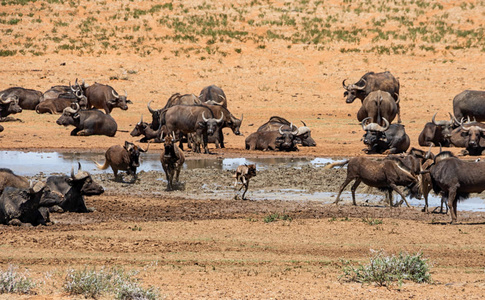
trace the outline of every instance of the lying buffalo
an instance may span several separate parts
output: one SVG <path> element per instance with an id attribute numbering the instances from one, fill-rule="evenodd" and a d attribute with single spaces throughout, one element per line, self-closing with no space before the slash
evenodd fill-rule
<path id="1" fill-rule="evenodd" d="M 35 109 L 35 111 L 39 114 L 47 113 L 54 114 L 61 113 L 63 112 L 65 108 L 69 107 L 74 103 L 77 101 L 75 99 L 63 98 L 55 98 L 53 99 L 49 99 L 45 100 L 37 105 Z"/>
<path id="2" fill-rule="evenodd" d="M 227 100 L 226 96 L 224 92 L 221 88 L 214 85 L 209 85 L 211 86 L 204 87 L 201 91 L 199 97 L 198 97 L 202 103 L 205 103 L 211 105 L 220 105 L 225 108 L 227 108 Z"/>
<path id="3" fill-rule="evenodd" d="M 453 155 L 451 152 L 446 151 L 440 153 L 435 157 L 434 162 L 428 169 L 432 179 L 433 189 L 436 194 L 442 193 L 447 200 L 451 215 L 451 223 L 456 223 L 457 219 L 457 202 L 468 198 L 471 193 L 480 193 L 485 190 L 485 162 L 469 162 L 461 160 Z"/>
<path id="4" fill-rule="evenodd" d="M 104 109 L 108 116 L 114 108 L 118 107 L 124 110 L 128 109 L 127 103 L 133 103 L 127 99 L 127 94 L 125 90 L 125 95 L 120 95 L 110 86 L 96 83 L 92 85 L 85 88 L 85 94 L 87 98 L 87 110 L 93 107 L 99 109 Z"/>
<path id="5" fill-rule="evenodd" d="M 22 113 L 22 108 L 19 106 L 18 101 L 18 97 L 16 96 L 10 96 L 5 98 L 2 93 L 1 95 L 0 93 L 0 119 L 4 119 L 8 116 L 12 114 Z"/>
<path id="6" fill-rule="evenodd" d="M 477 122 L 485 121 L 485 91 L 469 90 L 465 90 L 454 97 L 453 102 L 453 110 L 455 118 L 459 120 L 463 118 L 475 118 Z"/>
<path id="7" fill-rule="evenodd" d="M 301 121 L 304 126 L 300 127 L 295 126 L 284 118 L 277 116 L 272 116 L 269 120 L 258 128 L 257 132 L 269 131 L 273 131 L 277 130 L 282 126 L 282 130 L 289 130 L 293 131 L 296 130 L 296 139 L 297 143 L 303 145 L 301 146 L 306 146 L 311 147 L 316 146 L 316 142 L 314 140 L 311 136 L 311 131 L 309 127 L 307 127 L 305 123 Z"/>
<path id="8" fill-rule="evenodd" d="M 282 130 L 282 125 L 278 130 L 274 131 L 255 132 L 248 136 L 245 141 L 245 148 L 248 150 L 261 150 L 265 151 L 270 150 L 293 151 L 298 150 L 297 146 L 296 137 L 297 130 L 289 131 L 291 130 Z"/>
<path id="9" fill-rule="evenodd" d="M 384 91 L 378 90 L 369 93 L 367 97 L 363 100 L 362 105 L 357 114 L 357 118 L 360 122 L 366 118 L 370 118 L 370 123 L 376 123 L 383 126 L 383 119 L 385 119 L 392 123 L 398 111 L 399 97 L 396 101 L 389 93 Z"/>
<path id="10" fill-rule="evenodd" d="M 50 221 L 48 208 L 58 202 L 61 201 L 62 197 L 59 193 L 51 191 L 45 184 L 39 182 L 33 186 L 26 188 L 6 187 L 0 197 L 0 224 L 13 225 L 31 224 L 35 226 L 40 224 L 44 225 Z"/>
<path id="11" fill-rule="evenodd" d="M 443 121 L 436 121 L 435 118 L 437 113 L 435 113 L 432 118 L 432 122 L 426 123 L 424 128 L 420 134 L 418 138 L 418 142 L 420 146 L 438 146 L 449 147 L 451 143 L 450 140 L 452 131 L 456 123 L 450 113 L 450 121 L 445 120 Z"/>
<path id="12" fill-rule="evenodd" d="M 410 145 L 410 141 L 409 137 L 406 133 L 403 125 L 399 124 L 395 124 L 389 125 L 389 122 L 384 118 L 383 120 L 385 124 L 383 127 L 376 123 L 368 123 L 369 118 L 367 118 L 362 121 L 362 127 L 365 132 L 363 139 L 364 144 L 368 146 L 365 152 L 369 154 L 374 153 L 382 153 L 387 152 L 390 154 L 401 153 L 406 152 Z"/>
<path id="13" fill-rule="evenodd" d="M 467 148 L 461 153 L 464 155 L 485 155 L 485 124 L 478 122 L 470 122 L 465 124 L 461 123 L 459 127 L 452 131 L 450 139 L 452 144 L 456 147 L 462 147 Z"/>
<path id="14" fill-rule="evenodd" d="M 355 192 L 361 182 L 362 182 L 371 187 L 375 187 L 388 192 L 388 202 L 390 206 L 393 206 L 392 197 L 392 192 L 394 191 L 398 193 L 402 199 L 407 205 L 409 208 L 409 205 L 403 193 L 398 188 L 398 186 L 410 186 L 415 185 L 418 183 L 417 179 L 408 168 L 398 160 L 392 159 L 388 159 L 381 161 L 377 161 L 362 157 L 356 157 L 340 163 L 333 163 L 325 168 L 330 168 L 334 166 L 343 166 L 348 163 L 347 172 L 347 176 L 340 188 L 334 204 L 338 204 L 342 192 L 349 183 L 354 180 L 355 181 L 351 188 L 353 205 L 356 205 Z"/>
<path id="15" fill-rule="evenodd" d="M 3 94 L 3 97 L 7 98 L 12 96 L 16 96 L 19 101 L 19 106 L 23 109 L 34 110 L 37 105 L 44 100 L 43 97 L 43 93 L 39 91 L 31 89 L 28 89 L 20 87 L 12 87 L 7 89 L 0 92 L 0 94 Z"/>
<path id="16" fill-rule="evenodd" d="M 75 103 L 74 108 L 70 107 L 65 108 L 62 115 L 56 122 L 59 125 L 67 126 L 72 125 L 76 127 L 71 131 L 70 135 L 74 136 L 78 135 L 82 136 L 97 135 L 104 135 L 112 137 L 116 134 L 117 128 L 117 122 L 109 115 L 104 114 L 100 111 L 96 109 L 88 110 L 80 110 L 79 104 Z"/>
<path id="17" fill-rule="evenodd" d="M 160 143 L 161 142 L 162 134 L 162 127 L 160 127 L 156 130 L 155 130 L 151 128 L 151 124 L 148 123 L 143 121 L 143 117 L 142 115 L 140 121 L 136 124 L 134 129 L 131 131 L 130 135 L 133 137 L 139 136 L 143 135 L 143 138 L 141 138 L 140 142 L 145 143 L 149 141 L 152 141 L 156 143 Z"/>
<path id="18" fill-rule="evenodd" d="M 113 171 L 115 178 L 115 180 L 119 180 L 118 173 L 119 170 L 126 171 L 128 175 L 132 175 L 133 179 L 133 182 L 135 182 L 137 177 L 136 172 L 137 168 L 140 166 L 140 162 L 139 158 L 140 154 L 148 151 L 149 144 L 145 150 L 127 141 L 126 140 L 124 146 L 114 145 L 107 150 L 105 154 L 105 163 L 102 165 L 96 162 L 95 163 L 99 169 L 104 170 L 110 167 Z"/>
<path id="19" fill-rule="evenodd" d="M 29 186 L 29 181 L 24 177 L 14 174 L 12 170 L 4 168 L 0 168 L 0 194 L 3 192 L 4 188 L 8 187 L 23 188 L 28 188 Z"/>
<path id="20" fill-rule="evenodd" d="M 371 92 L 381 90 L 389 93 L 395 100 L 397 102 L 399 93 L 400 86 L 399 82 L 390 72 L 386 71 L 386 72 L 377 73 L 371 72 L 367 73 L 360 78 L 360 80 L 353 84 L 345 85 L 345 79 L 342 83 L 345 90 L 344 95 L 346 98 L 346 103 L 351 103 L 357 98 L 363 101 Z M 397 103 L 398 123 L 401 123 L 400 112 L 399 104 Z"/>
<path id="21" fill-rule="evenodd" d="M 53 191 L 60 193 L 64 197 L 56 202 L 54 206 L 51 205 L 50 211 L 61 212 L 77 212 L 81 213 L 90 212 L 94 210 L 93 208 L 87 208 L 84 200 L 84 196 L 101 195 L 104 191 L 103 187 L 94 181 L 88 172 L 81 170 L 81 165 L 79 164 L 78 174 L 74 174 L 74 170 L 72 168 L 70 176 L 65 175 L 51 176 L 47 178 L 46 185 Z M 44 204 L 42 200 L 40 204 Z"/>

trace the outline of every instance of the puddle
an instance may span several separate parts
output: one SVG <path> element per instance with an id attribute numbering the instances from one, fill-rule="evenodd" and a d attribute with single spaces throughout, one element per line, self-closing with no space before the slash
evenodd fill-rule
<path id="1" fill-rule="evenodd" d="M 11 151 L 0 151 L 0 167 L 12 169 L 17 174 L 24 176 L 33 176 L 39 174 L 49 175 L 55 173 L 68 173 L 73 166 L 77 171 L 77 165 L 79 161 L 83 169 L 93 174 L 105 173 L 105 171 L 98 169 L 93 161 L 95 160 L 102 165 L 105 161 L 104 152 L 96 153 L 73 153 L 51 152 L 33 152 Z M 259 170 L 265 170 L 274 167 L 280 167 L 283 165 L 290 168 L 300 168 L 306 165 L 311 164 L 317 167 L 335 161 L 328 158 L 273 158 L 254 158 L 253 159 L 241 158 L 209 159 L 187 160 L 182 168 L 186 169 L 211 168 L 218 170 L 235 170 L 240 164 L 256 164 Z M 159 154 L 153 153 L 150 153 L 141 155 L 141 164 L 137 171 L 162 171 Z"/>

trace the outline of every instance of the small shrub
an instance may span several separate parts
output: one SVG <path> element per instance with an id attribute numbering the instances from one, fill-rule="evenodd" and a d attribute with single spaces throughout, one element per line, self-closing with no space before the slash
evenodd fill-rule
<path id="1" fill-rule="evenodd" d="M 0 271 L 0 294 L 8 293 L 29 294 L 33 293 L 32 290 L 35 286 L 34 282 L 29 278 L 27 272 L 22 273 L 18 273 L 16 267 L 9 265 L 7 271 Z"/>
<path id="2" fill-rule="evenodd" d="M 367 218 L 362 218 L 362 221 L 367 224 L 372 226 L 373 225 L 378 225 L 383 224 L 383 220 L 381 219 L 369 218 L 365 217 Z"/>
<path id="3" fill-rule="evenodd" d="M 417 283 L 427 283 L 431 282 L 427 260 L 422 258 L 422 253 L 411 254 L 407 254 L 400 252 L 398 256 L 387 256 L 381 251 L 377 251 L 375 255 L 370 260 L 370 264 L 366 265 L 360 265 L 357 267 L 352 267 L 348 261 L 343 261 L 344 266 L 343 269 L 344 274 L 339 278 L 343 278 L 347 281 L 351 282 L 370 283 L 374 283 L 380 286 L 388 286 L 397 281 L 400 285 L 405 280 L 410 280 Z"/>
<path id="4" fill-rule="evenodd" d="M 282 215 L 281 215 L 277 213 L 273 213 L 265 217 L 263 220 L 266 223 L 270 223 L 279 220 L 286 220 L 290 221 L 293 219 L 286 214 Z"/>

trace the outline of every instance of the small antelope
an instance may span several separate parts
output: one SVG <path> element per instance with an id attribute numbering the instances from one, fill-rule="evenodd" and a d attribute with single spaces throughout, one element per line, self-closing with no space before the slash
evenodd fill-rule
<path id="1" fill-rule="evenodd" d="M 250 177 L 251 178 L 256 176 L 256 166 L 255 164 L 245 165 L 247 164 L 243 165 L 239 165 L 233 177 L 235 178 L 234 187 L 236 187 L 238 183 L 239 179 L 241 181 L 242 185 L 242 186 L 239 190 L 239 191 L 244 188 L 245 188 L 242 197 L 243 200 L 246 200 L 245 195 L 248 189 Z"/>

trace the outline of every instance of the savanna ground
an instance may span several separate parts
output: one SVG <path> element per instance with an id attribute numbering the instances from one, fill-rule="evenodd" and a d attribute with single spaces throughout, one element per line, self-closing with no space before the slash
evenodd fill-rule
<path id="1" fill-rule="evenodd" d="M 25 111 L 16 116 L 24 122 L 1 123 L 6 128 L 0 135 L 1 148 L 7 150 L 57 150 L 82 152 L 106 150 L 111 145 L 135 140 L 128 133 L 140 118 L 151 119 L 145 105 L 152 99 L 152 107 L 161 107 L 174 92 L 198 94 L 204 86 L 215 84 L 223 88 L 228 98 L 228 109 L 238 117 L 244 115 L 242 132 L 246 137 L 271 116 L 280 115 L 298 124 L 302 120 L 310 127 L 318 146 L 291 153 L 251 152 L 244 150 L 244 136 L 226 135 L 227 147 L 208 157 L 252 157 L 265 156 L 348 157 L 363 155 L 362 130 L 355 117 L 360 103 L 345 104 L 341 82 L 345 79 L 355 83 L 366 71 L 390 71 L 400 80 L 402 118 L 413 145 L 417 147 L 417 135 L 436 111 L 439 119 L 447 119 L 453 97 L 465 89 L 485 90 L 484 55 L 485 1 L 479 1 L 307 1 L 185 1 L 181 2 L 135 1 L 24 1 L 2 0 L 0 4 L 0 80 L 2 87 L 19 86 L 46 91 L 50 86 L 84 79 L 89 84 L 96 82 L 112 85 L 120 94 L 125 89 L 133 102 L 128 111 L 114 110 L 112 114 L 121 130 L 114 138 L 68 136 L 72 129 L 56 126 L 56 116 Z M 166 192 L 161 171 L 142 175 L 135 185 L 111 182 L 109 171 L 100 181 L 109 188 L 103 196 L 87 198 L 88 205 L 97 208 L 93 214 L 53 214 L 53 225 L 35 228 L 1 226 L 0 260 L 2 267 L 12 264 L 28 269 L 32 277 L 39 281 L 34 299 L 57 299 L 70 297 L 61 288 L 67 268 L 99 268 L 103 266 L 117 266 L 140 271 L 139 278 L 144 286 L 154 286 L 168 299 L 195 298 L 283 298 L 300 299 L 325 298 L 484 298 L 484 216 L 459 210 L 460 225 L 448 226 L 449 216 L 422 213 L 417 209 L 365 206 L 351 207 L 347 201 L 339 207 L 319 202 L 275 201 L 244 201 L 217 196 L 216 186 L 212 194 L 196 188 L 205 179 L 218 179 L 221 184 L 231 185 L 230 172 L 188 172 L 181 175 L 187 190 L 173 193 Z M 367 263 L 373 249 L 392 253 L 421 251 L 432 265 L 433 284 L 406 283 L 388 288 L 339 281 L 342 267 L 341 259 Z M 254 179 L 254 186 L 281 189 L 296 186 L 334 192 L 343 179 L 344 171 L 301 170 L 280 168 L 274 175 L 263 172 Z M 263 219 L 275 213 L 292 219 L 265 223 Z M 162 145 L 152 144 L 149 152 L 159 152 Z M 207 158 L 187 152 L 188 159 Z M 373 225 L 362 220 L 381 220 L 382 224 Z"/>

